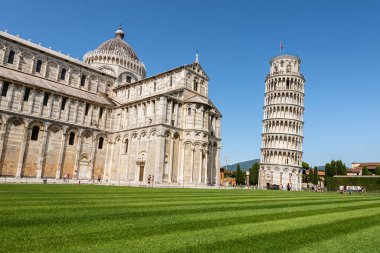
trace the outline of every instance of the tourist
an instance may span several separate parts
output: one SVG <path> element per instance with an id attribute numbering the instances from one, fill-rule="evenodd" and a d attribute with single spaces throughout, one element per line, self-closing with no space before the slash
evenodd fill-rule
<path id="1" fill-rule="evenodd" d="M 102 182 L 101 181 L 101 176 L 99 174 L 97 179 L 98 183 Z"/>

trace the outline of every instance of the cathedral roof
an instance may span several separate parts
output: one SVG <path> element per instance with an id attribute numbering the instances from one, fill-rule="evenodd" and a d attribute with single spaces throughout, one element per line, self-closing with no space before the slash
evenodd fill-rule
<path id="1" fill-rule="evenodd" d="M 83 99 L 100 104 L 105 105 L 113 105 L 114 103 L 104 96 L 100 94 L 93 93 L 86 91 L 73 87 L 56 82 L 19 71 L 0 66 L 0 76 L 5 79 L 16 83 L 27 83 L 36 87 L 43 89 L 47 89 L 54 92 L 61 94 L 66 94 L 75 97 Z"/>
<path id="2" fill-rule="evenodd" d="M 139 60 L 135 52 L 131 46 L 125 41 L 124 40 L 124 34 L 121 25 L 115 33 L 115 38 L 110 39 L 101 44 L 94 52 L 102 53 L 105 52 L 109 54 L 115 54 L 117 55 L 126 56 L 135 60 Z"/>

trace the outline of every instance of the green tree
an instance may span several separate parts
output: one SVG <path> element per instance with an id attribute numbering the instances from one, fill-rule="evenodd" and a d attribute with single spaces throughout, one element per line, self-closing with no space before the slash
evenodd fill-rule
<path id="1" fill-rule="evenodd" d="M 336 162 L 336 169 L 337 175 L 346 175 L 347 173 L 346 167 L 344 163 L 340 160 L 339 160 L 337 161 Z"/>
<path id="2" fill-rule="evenodd" d="M 370 175 L 369 171 L 367 167 L 368 166 L 364 166 L 362 170 L 362 175 Z"/>
<path id="3" fill-rule="evenodd" d="M 302 168 L 306 170 L 308 170 L 310 168 L 309 164 L 303 161 L 302 162 Z"/>
<path id="4" fill-rule="evenodd" d="M 375 169 L 375 175 L 380 175 L 380 166 L 377 166 Z"/>
<path id="5" fill-rule="evenodd" d="M 313 169 L 311 168 L 309 168 L 308 182 L 311 183 L 313 183 L 314 173 L 313 174 Z"/>
<path id="6" fill-rule="evenodd" d="M 319 181 L 318 170 L 319 169 L 315 166 L 314 168 L 312 182 L 314 185 L 317 185 Z"/>
<path id="7" fill-rule="evenodd" d="M 260 169 L 259 163 L 255 163 L 255 165 L 254 163 L 250 169 L 249 168 L 250 173 L 249 180 L 250 185 L 257 185 L 258 183 L 259 171 L 259 167 Z"/>
<path id="8" fill-rule="evenodd" d="M 245 174 L 240 168 L 240 164 L 237 165 L 236 176 L 236 184 L 239 185 L 244 185 L 245 183 Z"/>
<path id="9" fill-rule="evenodd" d="M 325 166 L 325 177 L 331 177 L 333 176 L 331 168 L 331 164 L 330 163 L 326 163 Z"/>

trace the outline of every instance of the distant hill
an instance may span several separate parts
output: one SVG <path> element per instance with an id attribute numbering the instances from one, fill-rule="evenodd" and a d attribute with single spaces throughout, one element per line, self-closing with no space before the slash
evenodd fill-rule
<path id="1" fill-rule="evenodd" d="M 257 162 L 258 163 L 261 161 L 258 159 L 253 159 L 255 160 L 250 160 L 237 163 L 231 165 L 227 165 L 227 169 L 231 171 L 236 171 L 238 163 L 239 165 L 240 163 L 240 167 L 243 171 L 247 171 L 250 167 L 251 168 L 253 164 Z M 223 166 L 223 168 L 226 168 L 226 166 Z"/>

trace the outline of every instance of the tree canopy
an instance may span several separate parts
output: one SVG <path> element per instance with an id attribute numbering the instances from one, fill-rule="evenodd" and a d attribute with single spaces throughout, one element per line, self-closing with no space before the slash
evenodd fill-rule
<path id="1" fill-rule="evenodd" d="M 375 175 L 380 175 L 380 166 L 377 166 L 375 169 Z"/>
<path id="2" fill-rule="evenodd" d="M 257 185 L 258 183 L 259 171 L 259 167 L 260 169 L 259 163 L 254 163 L 250 169 L 249 170 L 250 173 L 249 178 L 249 184 L 253 186 L 253 185 Z"/>
<path id="3" fill-rule="evenodd" d="M 336 160 L 332 160 L 330 163 L 326 163 L 325 166 L 325 177 L 332 177 L 335 175 L 346 175 L 347 173 L 347 169 L 344 163 L 340 160 L 334 161 Z"/>
<path id="4" fill-rule="evenodd" d="M 362 170 L 362 175 L 370 175 L 370 173 L 367 167 L 368 166 L 364 166 Z"/>
<path id="5" fill-rule="evenodd" d="M 245 183 L 245 175 L 244 170 L 243 172 L 240 168 L 240 164 L 237 165 L 236 176 L 236 184 L 239 185 L 244 185 Z"/>

